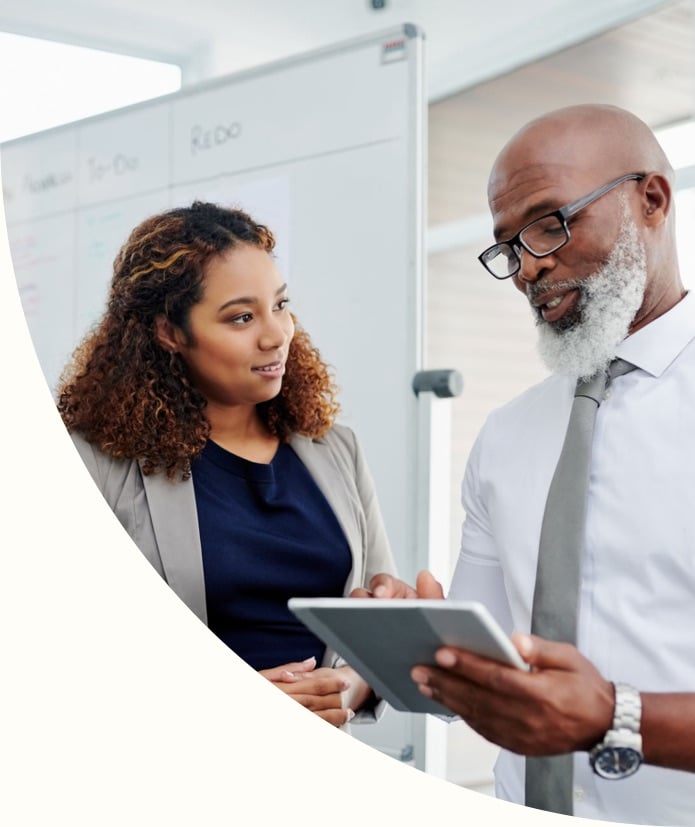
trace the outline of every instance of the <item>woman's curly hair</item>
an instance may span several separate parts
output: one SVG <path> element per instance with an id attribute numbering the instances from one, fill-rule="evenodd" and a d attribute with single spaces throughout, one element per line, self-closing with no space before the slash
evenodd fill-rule
<path id="1" fill-rule="evenodd" d="M 179 471 L 185 479 L 190 473 L 190 461 L 201 453 L 211 430 L 205 414 L 206 399 L 191 383 L 180 355 L 168 352 L 157 340 L 155 318 L 164 316 L 188 335 L 189 310 L 202 298 L 205 267 L 210 259 L 240 244 L 250 244 L 271 253 L 275 244 L 272 232 L 242 211 L 196 200 L 190 207 L 177 208 L 149 218 L 134 229 L 116 257 L 105 315 L 76 349 L 61 378 L 57 407 L 68 430 L 80 432 L 88 441 L 115 458 L 136 458 L 142 460 L 144 474 L 163 471 L 172 479 Z M 285 442 L 294 433 L 316 438 L 327 432 L 337 416 L 336 387 L 328 368 L 295 319 L 296 332 L 290 346 L 280 395 L 258 405 L 259 414 L 270 432 Z"/>

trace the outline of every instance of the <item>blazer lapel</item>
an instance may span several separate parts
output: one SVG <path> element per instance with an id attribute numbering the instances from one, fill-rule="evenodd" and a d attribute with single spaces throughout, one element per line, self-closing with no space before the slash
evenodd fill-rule
<path id="1" fill-rule="evenodd" d="M 359 576 L 359 566 L 354 565 L 361 559 L 361 539 L 355 514 L 355 503 L 350 497 L 341 472 L 337 465 L 329 447 L 322 440 L 312 440 L 304 436 L 293 435 L 288 441 L 309 472 L 331 507 L 345 535 L 353 557 L 353 576 Z"/>
<path id="2" fill-rule="evenodd" d="M 153 527 L 166 581 L 173 590 L 192 611 L 207 625 L 207 616 L 202 553 L 192 479 L 172 481 L 163 474 L 158 474 L 142 475 Z"/>

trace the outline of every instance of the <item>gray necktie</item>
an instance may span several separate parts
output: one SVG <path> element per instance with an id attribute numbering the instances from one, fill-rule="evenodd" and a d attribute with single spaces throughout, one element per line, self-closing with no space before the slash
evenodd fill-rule
<path id="1" fill-rule="evenodd" d="M 607 372 L 603 370 L 586 381 L 578 381 L 565 439 L 549 491 L 542 525 L 533 604 L 531 633 L 552 640 L 576 644 L 577 617 L 580 583 L 581 559 L 583 550 L 592 441 L 596 414 L 607 387 L 613 379 L 634 369 L 634 365 L 621 359 L 614 359 Z M 573 815 L 573 757 L 571 753 L 557 756 L 532 757 L 526 758 L 526 805 L 562 814 Z"/>

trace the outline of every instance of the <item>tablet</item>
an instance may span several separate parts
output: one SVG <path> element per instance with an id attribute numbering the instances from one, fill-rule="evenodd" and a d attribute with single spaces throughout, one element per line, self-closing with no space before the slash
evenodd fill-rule
<path id="1" fill-rule="evenodd" d="M 453 600 L 346 598 L 291 598 L 287 606 L 304 624 L 328 646 L 333 649 L 368 682 L 375 692 L 397 710 L 421 713 L 452 714 L 450 710 L 420 693 L 409 673 L 416 664 L 435 664 L 434 655 L 437 649 L 446 645 L 468 650 L 522 669 L 528 668 L 509 639 L 483 604 Z"/>

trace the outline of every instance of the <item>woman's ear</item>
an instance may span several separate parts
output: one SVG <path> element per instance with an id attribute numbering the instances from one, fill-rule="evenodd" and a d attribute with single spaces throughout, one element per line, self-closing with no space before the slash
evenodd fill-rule
<path id="1" fill-rule="evenodd" d="M 645 221 L 649 226 L 658 226 L 666 222 L 671 209 L 672 194 L 671 184 L 665 176 L 659 173 L 651 173 L 643 183 L 644 188 L 643 193 L 642 204 Z"/>
<path id="2" fill-rule="evenodd" d="M 171 353 L 177 352 L 179 348 L 181 340 L 181 330 L 162 314 L 160 314 L 155 317 L 155 336 L 160 345 L 166 350 Z"/>

